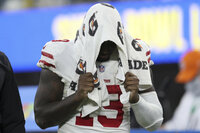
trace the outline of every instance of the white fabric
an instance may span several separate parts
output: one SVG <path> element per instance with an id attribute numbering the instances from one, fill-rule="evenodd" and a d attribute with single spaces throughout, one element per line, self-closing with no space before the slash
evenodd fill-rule
<path id="1" fill-rule="evenodd" d="M 185 93 L 182 98 L 180 102 L 178 107 L 177 107 L 175 111 L 172 119 L 166 123 L 165 122 L 164 129 L 171 130 L 184 130 L 187 125 L 188 120 L 189 118 L 189 114 L 191 107 L 193 99 L 193 95 L 190 93 Z"/>
<path id="2" fill-rule="evenodd" d="M 138 77 L 139 81 L 139 86 L 140 90 L 144 90 L 151 87 L 152 86 L 151 77 L 149 69 L 149 66 L 147 63 L 146 66 L 148 69 L 144 70 L 146 69 L 129 69 L 129 73 L 130 72 L 134 74 Z M 126 39 L 125 39 L 127 46 L 128 59 L 131 60 L 147 61 L 147 62 L 148 64 L 147 57 L 146 52 L 136 52 L 136 51 L 133 47 L 131 43 L 133 39 L 129 34 L 125 31 L 126 36 L 125 34 Z M 138 44 L 135 46 L 141 47 L 142 50 L 147 51 L 148 51 L 149 48 L 147 44 L 141 40 L 137 40 L 136 44 Z"/>
<path id="3" fill-rule="evenodd" d="M 61 133 L 92 132 L 100 133 L 103 132 L 115 132 L 126 133 L 130 132 L 130 109 L 129 96 L 124 89 L 123 82 L 125 79 L 125 72 L 130 71 L 138 77 L 140 81 L 140 90 L 146 89 L 146 86 L 151 86 L 151 82 L 149 68 L 145 69 L 129 70 L 128 60 L 134 61 L 136 59 L 139 61 L 147 61 L 150 57 L 145 55 L 148 50 L 148 46 L 140 40 L 138 43 L 142 46 L 141 51 L 136 51 L 132 45 L 132 41 L 134 40 L 123 28 L 119 14 L 116 9 L 113 8 L 108 5 L 97 4 L 90 8 L 85 17 L 82 26 L 78 31 L 77 38 L 73 41 L 65 42 L 67 41 L 52 41 L 47 43 L 44 47 L 42 51 L 50 54 L 53 56 L 50 58 L 43 54 L 40 60 L 46 61 L 49 65 L 39 61 L 37 65 L 43 68 L 47 68 L 59 75 L 65 84 L 63 95 L 63 99 L 73 94 L 77 88 L 79 75 L 76 71 L 77 69 L 86 72 L 97 73 L 98 80 L 100 83 L 99 87 L 94 88 L 94 91 L 88 94 L 90 100 L 87 104 L 80 108 L 79 112 L 73 117 L 59 128 L 58 132 Z M 114 61 L 103 62 L 101 63 L 105 68 L 105 72 L 97 71 L 96 64 L 96 60 L 102 43 L 108 40 L 113 41 L 117 45 L 117 49 L 122 65 L 121 67 L 118 62 Z M 89 116 L 93 120 L 91 126 L 84 126 L 85 122 L 81 125 L 76 123 L 80 120 L 89 121 L 82 118 L 85 116 Z M 109 126 L 116 123 L 120 123 L 117 127 Z M 75 90 L 71 90 L 73 81 L 74 83 Z M 110 86 L 113 93 L 108 92 Z M 82 60 L 82 64 L 79 63 L 80 59 Z M 98 29 L 96 26 L 98 23 Z M 118 27 L 120 23 L 121 27 Z M 88 30 L 92 28 L 92 31 Z M 119 88 L 118 92 L 115 92 Z M 84 68 L 85 61 L 86 63 Z M 132 49 L 132 51 L 128 50 Z"/>
<path id="4" fill-rule="evenodd" d="M 198 74 L 193 80 L 189 82 L 185 85 L 186 91 L 190 92 L 191 93 L 196 97 L 200 97 L 200 74 Z"/>
<path id="5" fill-rule="evenodd" d="M 70 84 L 71 81 L 75 75 L 76 65 L 77 67 L 77 61 L 79 57 L 78 55 L 74 54 L 76 52 L 74 48 L 73 42 L 55 41 L 57 42 L 52 41 L 48 41 L 44 46 L 42 50 L 42 52 L 45 52 L 53 56 L 53 59 L 48 57 L 44 55 L 43 54 L 37 64 L 38 67 L 45 68 L 49 69 L 61 77 L 62 77 L 62 83 L 63 81 L 66 85 Z M 55 66 L 55 68 L 47 65 L 42 62 L 40 62 L 41 60 L 46 62 L 50 64 Z"/>
<path id="6" fill-rule="evenodd" d="M 58 133 L 130 133 L 130 104 L 123 105 L 123 107 L 119 108 L 119 92 L 116 91 L 113 95 L 109 93 L 109 101 L 115 103 L 108 107 L 112 107 L 110 109 L 102 107 L 97 111 L 93 112 L 88 116 L 93 119 L 93 125 L 91 126 L 82 126 L 75 124 L 77 121 L 76 116 L 80 116 L 80 112 L 77 114 L 75 116 L 60 127 L 59 128 Z M 104 67 L 103 68 L 101 72 L 99 68 L 98 70 L 99 74 L 105 81 L 106 86 L 113 85 L 117 84 L 117 78 L 116 80 L 115 76 L 118 70 L 118 61 L 110 60 L 105 62 L 99 63 L 97 63 L 97 69 L 100 66 Z M 118 121 L 121 121 L 121 123 L 118 127 L 114 127 L 110 126 L 106 127 L 101 124 L 108 124 L 108 125 L 116 123 L 120 122 Z M 106 120 L 101 123 L 100 124 L 99 117 L 101 116 L 106 116 Z M 120 110 L 124 112 L 118 114 L 119 110 Z M 104 88 L 108 90 L 109 87 Z M 87 124 L 88 121 L 83 122 Z"/>
<path id="7" fill-rule="evenodd" d="M 120 16 L 117 10 L 113 8 L 101 4 L 97 4 L 93 6 L 92 6 L 87 13 L 83 21 L 83 23 L 82 27 L 78 30 L 79 35 L 76 40 L 74 44 L 78 46 L 78 49 L 82 48 L 81 55 L 81 59 L 85 61 L 86 61 L 87 65 L 86 66 L 86 70 L 87 72 L 91 72 L 94 74 L 96 71 L 96 60 L 98 56 L 98 54 L 100 50 L 101 44 L 105 41 L 109 40 L 114 42 L 117 46 L 123 69 L 119 69 L 118 73 L 122 72 L 121 77 L 118 77 L 119 81 L 124 81 L 125 79 L 124 75 L 128 71 L 129 71 L 128 61 L 126 60 L 131 59 L 131 60 L 136 59 L 142 61 L 147 61 L 146 55 L 142 52 L 138 52 L 134 50 L 132 46 L 132 42 L 133 38 L 123 29 Z M 101 107 L 102 100 L 100 96 L 99 95 L 100 92 L 98 91 L 103 91 L 104 95 L 106 90 L 100 89 L 102 90 L 94 89 L 94 91 L 88 94 L 89 99 L 93 100 L 92 104 L 88 104 L 82 108 L 82 115 L 83 117 L 87 115 Z M 137 75 L 140 81 L 140 85 L 143 86 L 147 85 L 148 87 L 152 85 L 150 76 L 149 67 L 148 70 L 144 70 L 140 69 L 135 71 L 133 70 L 129 70 L 132 72 Z M 123 94 L 127 95 L 127 98 L 125 95 L 125 100 L 122 99 L 121 101 L 128 101 L 129 97 L 129 93 L 128 92 L 128 96 L 124 89 L 122 90 Z M 89 29 L 93 29 L 95 31 L 96 28 L 96 32 L 92 35 L 88 34 L 90 33 Z M 118 33 L 117 35 L 118 30 L 122 30 L 120 35 L 122 40 L 120 40 Z M 103 83 L 101 81 L 100 86 L 100 88 L 103 88 Z M 96 22 L 98 26 L 94 26 L 92 28 L 92 24 L 96 25 L 95 24 Z M 91 21 L 93 15 L 93 21 L 94 23 L 90 23 Z M 105 104 L 103 105 L 105 105 L 109 102 L 105 102 Z M 121 89 L 123 89 L 122 85 Z M 94 104 L 94 102 L 96 103 L 98 104 Z M 120 25 L 121 27 L 118 26 Z M 123 82 L 118 82 L 121 83 Z"/>
<path id="8" fill-rule="evenodd" d="M 113 40 L 116 44 L 121 45 L 119 38 L 118 39 L 117 34 L 113 34 L 113 32 L 117 30 L 117 21 L 121 22 L 121 20 L 117 10 L 100 4 L 95 4 L 97 5 L 92 6 L 87 13 L 84 19 L 82 27 L 79 30 L 79 35 L 76 41 L 75 40 L 75 45 L 79 48 L 80 45 L 82 48 L 81 54 L 80 58 L 85 61 L 86 61 L 87 65 L 86 66 L 86 70 L 87 72 L 91 72 L 94 74 L 96 71 L 96 60 L 98 56 L 100 50 L 101 44 L 105 41 L 109 40 Z M 82 109 L 82 117 L 84 117 L 93 112 L 97 110 L 102 106 L 106 106 L 106 103 L 108 106 L 108 100 L 102 99 L 98 94 L 103 93 L 104 98 L 108 99 L 108 94 L 106 89 L 103 89 L 103 88 L 106 88 L 102 86 L 105 86 L 103 82 L 100 82 L 100 85 L 102 85 L 98 87 L 102 89 L 95 89 L 90 93 L 88 94 L 88 98 L 92 101 L 91 104 L 84 105 Z M 93 29 L 94 33 L 94 35 L 90 35 L 90 29 Z M 93 23 L 90 21 L 93 16 Z M 85 26 L 84 30 L 82 29 L 83 25 Z M 122 47 L 121 48 L 125 50 L 125 49 L 126 48 Z M 102 103 L 102 101 L 103 100 L 106 102 Z M 96 22 L 98 26 L 95 25 Z M 125 54 L 126 57 L 126 53 L 121 53 Z M 94 24 L 93 28 L 92 24 Z M 96 33 L 95 31 L 96 28 Z M 93 104 L 96 103 L 98 104 Z"/>
<path id="9" fill-rule="evenodd" d="M 188 120 L 188 124 L 187 125 L 186 130 L 191 130 L 200 131 L 200 97 L 194 97 L 194 99 L 190 110 L 190 114 L 189 114 L 190 116 Z"/>
<path id="10" fill-rule="evenodd" d="M 200 130 L 200 91 L 200 75 L 197 75 L 194 79 L 186 84 L 185 85 L 185 89 L 186 89 L 185 93 L 182 97 L 180 102 L 174 113 L 174 114 L 171 120 L 167 121 L 164 125 L 164 129 L 169 130 Z"/>
<path id="11" fill-rule="evenodd" d="M 65 43 L 61 42 L 53 42 L 54 44 L 51 42 L 47 43 L 46 47 L 42 50 L 49 52 L 54 56 L 54 60 L 49 61 L 57 68 L 49 67 L 48 68 L 62 77 L 62 80 L 65 84 L 65 86 L 69 86 L 72 81 L 76 83 L 78 82 L 79 74 L 75 73 L 76 69 L 80 67 L 78 63 L 81 59 L 87 65 L 82 69 L 86 72 L 96 73 L 96 60 L 100 50 L 101 44 L 105 41 L 109 40 L 114 42 L 117 46 L 120 59 L 121 59 L 122 67 L 119 67 L 117 76 L 118 82 L 116 83 L 120 84 L 123 94 L 120 99 L 124 104 L 128 102 L 129 98 L 129 93 L 126 93 L 122 84 L 125 79 L 125 72 L 130 71 L 138 77 L 140 81 L 140 88 L 145 89 L 149 86 L 151 86 L 151 81 L 149 67 L 147 64 L 148 69 L 146 70 L 141 69 L 133 70 L 129 70 L 128 60 L 132 60 L 147 61 L 147 57 L 145 55 L 148 48 L 145 44 L 139 42 L 142 46 L 142 51 L 135 51 L 132 45 L 133 38 L 124 30 L 122 25 L 120 16 L 117 10 L 114 8 L 100 4 L 96 4 L 90 8 L 85 17 L 83 23 L 81 27 L 78 31 L 77 38 L 72 42 Z M 84 117 L 99 109 L 103 106 L 109 106 L 108 93 L 104 83 L 98 73 L 97 74 L 98 80 L 101 84 L 93 90 L 88 96 L 90 100 L 87 105 L 85 105 L 81 108 L 82 112 L 82 117 Z M 74 90 L 69 89 L 64 91 L 64 97 L 68 96 L 74 93 Z M 42 62 L 38 62 L 37 66 L 45 68 L 46 67 Z M 41 56 L 43 59 L 47 57 Z M 120 30 L 120 36 L 118 33 Z"/>
<path id="12" fill-rule="evenodd" d="M 185 130 L 200 130 L 200 119 L 199 115 L 200 111 L 200 98 L 194 96 L 190 91 L 186 91 L 181 100 L 178 106 L 175 111 L 173 116 L 171 120 L 167 121 L 164 125 L 163 129 L 168 130 L 178 130 L 176 131 Z M 196 110 L 193 110 L 194 109 Z"/>
<path id="13" fill-rule="evenodd" d="M 151 77 L 149 69 L 150 69 L 149 66 L 153 64 L 151 60 L 148 65 L 148 62 L 147 60 L 149 55 L 147 57 L 146 52 L 150 49 L 149 48 L 147 44 L 141 40 L 137 40 L 136 43 L 139 44 L 135 46 L 139 47 L 139 46 L 141 47 L 141 51 L 147 51 L 145 52 L 139 52 L 134 49 L 132 45 L 133 38 L 126 32 L 128 31 L 124 31 L 125 33 L 125 41 L 127 49 L 127 52 L 128 60 L 131 60 L 131 62 L 137 60 L 142 61 L 147 63 L 147 64 L 144 66 L 148 68 L 146 69 L 128 69 L 128 71 L 134 74 L 138 77 L 139 81 L 139 90 L 145 90 L 151 87 L 152 85 Z M 121 102 L 125 104 L 125 103 L 129 102 L 129 100 L 130 92 L 126 92 L 125 90 L 122 90 L 122 94 L 123 93 L 120 97 Z M 123 69 L 121 68 L 122 74 L 121 75 L 119 71 L 117 77 L 122 83 L 125 79 L 124 75 L 125 75 L 126 71 L 127 73 L 126 67 L 123 66 Z M 124 57 L 122 56 L 119 58 L 123 59 Z M 122 84 L 121 87 L 122 88 L 124 88 Z M 127 64 L 124 63 L 126 66 Z M 123 62 L 123 60 L 121 61 Z M 120 51 L 119 52 L 120 54 Z"/>
<path id="14" fill-rule="evenodd" d="M 131 105 L 131 106 L 133 110 L 137 121 L 141 126 L 150 131 L 153 131 L 159 128 L 162 123 L 163 119 L 163 111 L 160 102 L 159 103 L 158 98 L 156 92 L 150 92 L 142 94 L 139 97 L 139 101 L 136 103 Z"/>

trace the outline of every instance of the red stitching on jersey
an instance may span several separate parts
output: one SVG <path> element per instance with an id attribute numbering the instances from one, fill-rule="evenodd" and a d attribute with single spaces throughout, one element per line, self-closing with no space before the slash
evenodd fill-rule
<path id="1" fill-rule="evenodd" d="M 149 64 L 151 59 L 151 58 L 149 56 L 148 61 Z"/>
<path id="2" fill-rule="evenodd" d="M 52 42 L 69 42 L 69 40 L 65 39 L 61 40 L 52 40 Z"/>
<path id="3" fill-rule="evenodd" d="M 110 79 L 104 79 L 105 84 L 106 83 L 110 83 Z"/>
<path id="4" fill-rule="evenodd" d="M 150 50 L 146 52 L 146 56 L 150 55 L 151 51 L 150 53 Z"/>
<path id="5" fill-rule="evenodd" d="M 41 51 L 42 55 L 51 59 L 54 59 L 53 55 L 43 51 L 42 52 Z"/>
<path id="6" fill-rule="evenodd" d="M 50 67 L 56 68 L 55 65 L 49 63 L 43 60 L 39 60 L 39 63 L 42 63 L 47 66 Z"/>

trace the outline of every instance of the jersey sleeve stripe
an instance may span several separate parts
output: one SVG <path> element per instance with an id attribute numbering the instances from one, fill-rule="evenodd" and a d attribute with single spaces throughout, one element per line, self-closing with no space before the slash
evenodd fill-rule
<path id="1" fill-rule="evenodd" d="M 148 61 L 149 64 L 151 60 L 151 59 L 149 56 Z"/>
<path id="2" fill-rule="evenodd" d="M 46 66 L 56 68 L 55 65 L 49 63 L 43 60 L 39 60 L 39 63 L 42 63 Z"/>
<path id="3" fill-rule="evenodd" d="M 65 40 L 52 40 L 52 42 L 69 42 L 69 40 L 67 39 L 63 39 Z"/>
<path id="4" fill-rule="evenodd" d="M 53 55 L 43 51 L 42 52 L 41 51 L 42 55 L 51 59 L 54 59 Z"/>
<path id="5" fill-rule="evenodd" d="M 146 56 L 150 55 L 151 51 L 150 53 L 150 50 L 146 52 Z"/>

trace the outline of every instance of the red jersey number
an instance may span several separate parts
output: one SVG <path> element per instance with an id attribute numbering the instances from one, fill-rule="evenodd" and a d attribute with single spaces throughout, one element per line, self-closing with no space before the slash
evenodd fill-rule
<path id="1" fill-rule="evenodd" d="M 97 119 L 102 126 L 105 127 L 117 127 L 115 128 L 119 127 L 123 120 L 123 116 L 124 112 L 122 109 L 123 108 L 123 104 L 121 103 L 119 98 L 122 93 L 120 88 L 119 85 L 107 85 L 107 89 L 109 94 L 118 94 L 118 99 L 114 101 L 111 100 L 109 106 L 105 106 L 102 108 L 106 109 L 110 109 L 117 110 L 118 113 L 117 114 L 116 118 L 108 118 L 107 116 L 99 115 Z M 89 117 L 89 116 L 82 118 L 80 117 L 82 116 L 77 116 L 76 119 L 76 125 L 85 126 L 93 126 L 93 117 Z"/>

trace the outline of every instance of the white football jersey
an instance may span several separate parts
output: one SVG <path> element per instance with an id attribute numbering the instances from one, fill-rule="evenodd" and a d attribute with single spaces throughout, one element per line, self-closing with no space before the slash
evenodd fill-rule
<path id="1" fill-rule="evenodd" d="M 108 61 L 106 62 L 100 63 L 98 66 L 98 71 L 100 76 L 102 76 L 107 88 L 109 94 L 110 104 L 109 106 L 103 107 L 102 107 L 97 111 L 84 118 L 81 117 L 81 112 L 77 114 L 70 120 L 60 127 L 58 131 L 60 133 L 87 133 L 85 132 L 100 133 L 129 133 L 130 131 L 130 104 L 124 105 L 121 103 L 119 98 L 122 93 L 120 88 L 119 85 L 116 85 L 116 81 L 115 76 L 117 72 L 118 65 L 119 65 L 118 61 Z M 68 88 L 67 85 L 66 88 Z"/>
<path id="2" fill-rule="evenodd" d="M 109 95 L 109 99 L 110 103 L 109 106 L 104 106 L 89 115 L 85 117 L 81 117 L 81 112 L 78 113 L 68 121 L 62 125 L 59 126 L 58 133 L 91 133 L 89 132 L 96 133 L 103 133 L 101 132 L 108 133 L 130 133 L 130 104 L 122 104 L 120 101 L 120 96 L 122 92 L 117 82 L 116 75 L 118 70 L 119 62 L 116 60 L 111 60 L 101 63 L 97 63 L 98 72 L 98 76 L 101 76 L 104 81 L 107 90 Z M 70 81 L 76 73 L 75 73 L 77 65 L 79 58 L 78 52 L 73 42 L 74 41 L 62 40 L 54 40 L 49 42 L 43 47 L 42 51 L 42 55 L 37 65 L 42 68 L 46 68 L 54 72 L 63 79 L 61 80 L 65 85 L 63 93 L 63 99 L 68 96 L 72 94 L 71 86 L 73 87 Z M 149 66 L 152 62 L 150 58 L 150 51 L 146 50 L 143 51 L 147 53 L 147 55 Z M 138 41 L 141 45 L 145 45 Z"/>
<path id="3" fill-rule="evenodd" d="M 83 109 L 81 115 L 81 111 L 68 121 L 62 125 L 59 126 L 58 133 L 114 133 L 130 133 L 130 107 L 129 103 L 123 105 L 120 101 L 120 96 L 125 90 L 117 85 L 116 74 L 117 74 L 119 80 L 123 82 L 125 78 L 124 74 L 129 70 L 135 70 L 139 79 L 139 76 L 143 77 L 141 81 L 147 81 L 148 85 L 151 84 L 150 73 L 148 65 L 152 64 L 150 57 L 150 53 L 149 48 L 143 41 L 135 39 L 129 35 L 123 27 L 120 15 L 116 8 L 109 4 L 99 3 L 91 7 L 86 14 L 83 20 L 83 22 L 80 28 L 77 32 L 75 40 L 71 41 L 65 40 L 55 40 L 50 42 L 45 45 L 42 51 L 42 56 L 37 65 L 42 68 L 46 68 L 52 71 L 62 78 L 62 82 L 65 84 L 63 94 L 63 99 L 74 93 L 77 89 L 79 75 L 90 71 L 94 76 L 95 80 L 94 81 L 95 89 L 90 93 L 88 93 L 88 97 L 92 100 L 96 102 L 99 106 L 92 107 L 92 102 L 82 106 L 79 110 Z M 96 61 L 102 44 L 107 41 L 111 41 L 116 44 L 118 53 L 121 63 L 112 60 L 97 65 L 99 71 L 96 71 Z M 106 84 L 100 84 L 104 82 Z"/>

